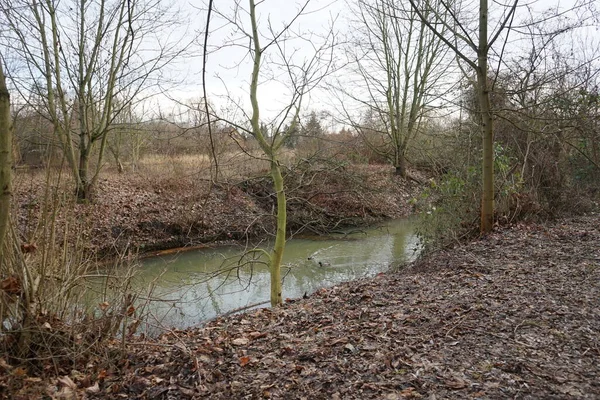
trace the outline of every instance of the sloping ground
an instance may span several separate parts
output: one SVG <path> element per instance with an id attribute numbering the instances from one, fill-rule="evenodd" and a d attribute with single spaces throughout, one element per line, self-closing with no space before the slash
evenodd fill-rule
<path id="1" fill-rule="evenodd" d="M 41 242 L 38 225 L 45 211 L 45 198 L 54 201 L 49 210 L 56 211 L 56 242 L 62 244 L 64 227 L 70 227 L 70 242 L 75 242 L 74 236 L 82 239 L 82 245 L 89 254 L 112 256 L 130 251 L 143 253 L 159 250 L 264 238 L 274 232 L 274 196 L 271 181 L 263 173 L 249 179 L 238 177 L 234 180 L 213 185 L 196 173 L 178 175 L 166 172 L 162 175 L 135 173 L 112 176 L 108 179 L 101 179 L 96 190 L 95 204 L 75 204 L 70 197 L 72 186 L 68 176 L 63 176 L 57 192 L 45 192 L 44 175 L 42 171 L 38 174 L 20 176 L 15 191 L 15 204 L 21 236 L 28 242 Z M 289 196 L 288 212 L 289 228 L 295 232 L 305 231 L 322 233 L 342 225 L 367 224 L 389 218 L 396 218 L 413 213 L 411 200 L 421 192 L 419 185 L 393 175 L 391 167 L 378 165 L 362 166 L 350 166 L 341 170 L 316 165 L 287 172 Z M 48 220 L 41 224 L 51 226 Z"/>
<path id="2" fill-rule="evenodd" d="M 396 218 L 414 213 L 414 199 L 420 195 L 424 185 L 400 177 L 392 173 L 393 169 L 385 165 L 341 165 L 333 163 L 309 164 L 305 163 L 292 170 L 286 170 L 284 180 L 286 185 L 288 229 L 296 234 L 325 234 L 346 227 L 371 225 L 382 220 Z M 243 182 L 238 186 L 267 212 L 276 208 L 271 177 L 259 176 Z M 420 171 L 411 171 L 411 175 L 422 177 Z"/>
<path id="3" fill-rule="evenodd" d="M 132 343 L 127 357 L 118 362 L 114 369 L 99 371 L 81 381 L 55 383 L 48 388 L 55 394 L 76 394 L 89 398 L 173 399 L 202 398 L 220 399 L 263 398 L 291 399 L 512 398 L 600 398 L 600 235 L 598 214 L 561 221 L 550 225 L 523 225 L 496 232 L 483 239 L 434 254 L 401 272 L 391 273 L 322 290 L 305 300 L 299 300 L 277 309 L 266 309 L 215 320 L 200 329 L 170 332 L 155 340 Z"/>

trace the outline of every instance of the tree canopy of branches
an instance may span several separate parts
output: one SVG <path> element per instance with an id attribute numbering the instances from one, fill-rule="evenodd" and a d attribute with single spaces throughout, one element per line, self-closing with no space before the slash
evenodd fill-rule
<path id="1" fill-rule="evenodd" d="M 286 43 L 296 40 L 305 40 L 299 35 L 295 35 L 290 27 L 304 15 L 310 1 L 302 2 L 292 18 L 279 29 L 275 28 L 267 14 L 267 21 L 262 24 L 258 8 L 266 3 L 249 0 L 245 9 L 240 0 L 236 0 L 233 14 L 218 9 L 214 11 L 230 25 L 241 39 L 226 43 L 226 45 L 243 47 L 250 56 L 251 64 L 251 71 L 249 88 L 250 112 L 246 112 L 240 104 L 236 103 L 238 110 L 246 117 L 242 120 L 228 120 L 224 117 L 219 117 L 239 131 L 254 138 L 262 153 L 261 158 L 269 162 L 276 206 L 276 229 L 275 240 L 271 251 L 257 250 L 267 255 L 270 272 L 271 288 L 270 296 L 271 304 L 275 306 L 282 303 L 282 290 L 281 267 L 286 242 L 287 218 L 286 193 L 279 154 L 282 147 L 288 143 L 291 135 L 297 131 L 302 102 L 307 93 L 316 86 L 331 69 L 334 40 L 333 32 L 321 40 L 321 45 L 316 44 L 318 38 L 311 42 L 313 54 L 307 58 L 299 59 L 290 53 Z M 286 103 L 272 120 L 267 122 L 261 118 L 261 105 L 258 97 L 261 80 L 270 81 L 269 76 L 284 76 L 283 81 L 279 82 L 289 89 Z M 270 66 L 278 71 L 265 70 Z"/>
<path id="2" fill-rule="evenodd" d="M 363 126 L 358 116 L 353 116 L 352 110 L 341 101 L 345 118 L 359 131 L 370 148 L 390 160 L 399 175 L 406 177 L 406 154 L 410 144 L 419 131 L 424 117 L 447 88 L 448 80 L 443 81 L 442 76 L 448 77 L 449 60 L 446 56 L 447 49 L 436 35 L 429 30 L 413 9 L 405 7 L 400 3 L 387 0 L 356 0 L 354 4 L 354 25 L 358 28 L 352 32 L 346 52 L 353 77 L 349 83 L 339 82 L 337 90 L 343 92 L 343 96 L 358 104 L 361 109 L 367 109 L 371 119 L 378 119 L 377 123 Z M 429 22 L 438 17 L 443 18 L 442 10 L 426 8 L 419 14 Z M 385 139 L 382 145 L 376 136 L 365 134 L 378 124 Z M 446 28 L 441 28 L 441 34 L 445 32 Z"/>
<path id="3" fill-rule="evenodd" d="M 116 117 L 134 102 L 150 94 L 149 87 L 158 86 L 160 78 L 164 82 L 166 77 L 161 75 L 162 68 L 180 55 L 184 47 L 172 32 L 177 22 L 173 13 L 159 0 L 73 0 L 67 1 L 45 0 L 13 0 L 2 2 L 0 9 L 9 29 L 1 39 L 14 68 L 8 73 L 21 101 L 26 102 L 51 123 L 57 140 L 69 165 L 76 184 L 76 192 L 79 199 L 89 201 L 101 167 L 108 134 Z M 91 165 L 90 159 L 95 156 L 95 166 Z"/>

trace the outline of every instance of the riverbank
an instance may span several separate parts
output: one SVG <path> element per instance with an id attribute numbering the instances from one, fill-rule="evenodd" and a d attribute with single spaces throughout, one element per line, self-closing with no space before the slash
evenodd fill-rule
<path id="1" fill-rule="evenodd" d="M 48 178 L 44 171 L 23 172 L 19 175 L 15 187 L 16 213 L 24 243 L 34 243 L 40 240 L 40 220 L 48 218 L 45 208 L 55 211 L 56 241 L 62 244 L 66 227 L 67 241 L 78 239 L 85 252 L 96 257 L 110 257 L 131 253 L 147 253 L 176 248 L 250 241 L 267 237 L 274 232 L 275 221 L 273 216 L 274 200 L 271 183 L 266 171 L 243 171 L 246 175 L 235 175 L 214 184 L 202 173 L 191 167 L 176 168 L 172 165 L 162 168 L 145 168 L 134 173 L 118 174 L 108 171 L 98 183 L 94 204 L 77 204 L 68 198 L 71 187 L 68 174 L 52 178 L 52 192 L 46 192 L 44 182 Z M 405 216 L 413 212 L 412 200 L 422 191 L 420 185 L 394 175 L 392 167 L 379 165 L 350 165 L 321 163 L 312 165 L 305 164 L 286 171 L 289 234 L 319 234 L 349 226 L 363 226 L 387 219 Z"/>
<path id="2" fill-rule="evenodd" d="M 201 329 L 174 330 L 153 341 L 138 337 L 128 343 L 124 354 L 117 351 L 109 365 L 90 360 L 77 371 L 61 370 L 62 378 L 43 381 L 1 366 L 5 369 L 0 385 L 5 398 L 41 398 L 40 391 L 55 398 L 222 399 L 255 398 L 295 399 L 508 398 L 598 398 L 600 394 L 600 309 L 597 302 L 600 297 L 600 228 L 598 213 L 545 224 L 522 224 L 498 230 L 484 238 L 432 254 L 403 270 L 332 287 L 274 309 L 265 309 L 214 320 Z"/>

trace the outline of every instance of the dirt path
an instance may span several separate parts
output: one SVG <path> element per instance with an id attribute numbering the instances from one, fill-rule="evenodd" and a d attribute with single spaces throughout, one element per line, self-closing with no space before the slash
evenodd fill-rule
<path id="1" fill-rule="evenodd" d="M 600 235 L 598 215 L 588 215 L 548 225 L 522 225 L 494 233 L 486 238 L 437 253 L 401 272 L 391 273 L 322 290 L 307 299 L 299 300 L 277 309 L 266 309 L 215 320 L 202 329 L 171 332 L 154 341 L 131 343 L 128 354 L 111 369 L 90 374 L 84 382 L 73 378 L 77 393 L 86 398 L 175 399 L 204 398 L 218 399 L 267 398 L 285 399 L 520 398 L 600 398 Z M 58 393 L 74 393 L 65 382 L 50 386 Z"/>

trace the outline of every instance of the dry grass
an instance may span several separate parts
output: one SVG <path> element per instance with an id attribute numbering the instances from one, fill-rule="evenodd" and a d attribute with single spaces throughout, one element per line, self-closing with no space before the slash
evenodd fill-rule
<path id="1" fill-rule="evenodd" d="M 208 156 L 199 154 L 177 155 L 171 155 L 151 154 L 142 158 L 139 163 L 139 169 L 135 172 L 138 174 L 152 176 L 170 176 L 175 177 L 188 176 L 193 174 L 203 178 L 210 179 L 211 161 Z"/>
<path id="2" fill-rule="evenodd" d="M 179 179 L 189 177 L 202 180 L 211 180 L 211 168 L 214 172 L 213 159 L 205 154 L 179 154 L 175 155 L 155 154 L 150 154 L 143 157 L 138 164 L 138 169 L 132 172 L 130 167 L 126 174 L 139 176 L 151 180 L 156 179 Z M 256 151 L 249 153 L 238 151 L 230 151 L 217 156 L 219 167 L 219 180 L 234 180 L 268 171 L 268 162 L 261 158 L 260 152 Z M 119 174 L 115 168 L 110 166 L 104 169 L 102 176 L 109 179 Z"/>

